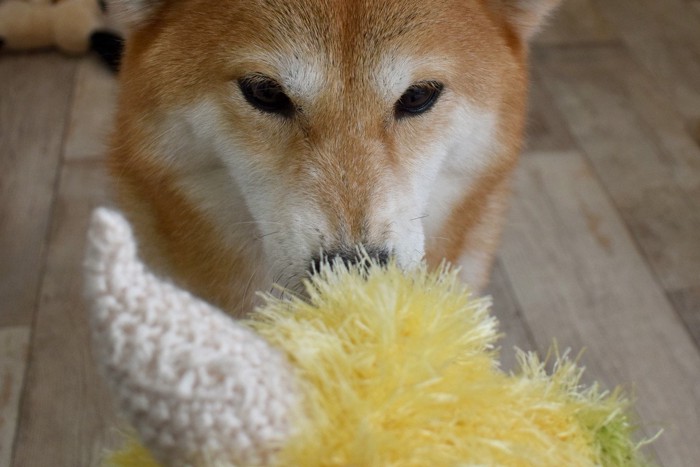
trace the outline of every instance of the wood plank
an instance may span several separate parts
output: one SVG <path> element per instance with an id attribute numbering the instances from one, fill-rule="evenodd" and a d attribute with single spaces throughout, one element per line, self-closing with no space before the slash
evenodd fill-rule
<path id="1" fill-rule="evenodd" d="M 594 5 L 615 29 L 635 57 L 658 82 L 676 107 L 686 117 L 700 117 L 700 18 L 692 10 L 684 0 L 646 0 L 626 1 L 592 0 Z"/>
<path id="2" fill-rule="evenodd" d="M 609 42 L 617 39 L 616 33 L 609 23 L 600 13 L 591 0 L 566 0 L 561 5 L 534 41 L 538 45 L 586 45 Z"/>
<path id="3" fill-rule="evenodd" d="M 15 466 L 97 466 L 104 447 L 114 445 L 116 433 L 109 431 L 115 422 L 111 404 L 101 381 L 96 372 L 91 354 L 87 312 L 82 297 L 82 263 L 87 224 L 92 208 L 104 201 L 106 176 L 101 162 L 82 162 L 64 164 L 47 257 L 47 266 L 36 320 L 15 451 Z"/>
<path id="4" fill-rule="evenodd" d="M 538 73 L 536 71 L 531 74 L 526 134 L 526 142 L 524 156 L 531 152 L 540 153 L 544 151 L 558 152 L 573 149 L 575 145 L 562 116 L 544 85 Z"/>
<path id="5" fill-rule="evenodd" d="M 695 119 L 690 119 L 687 126 L 690 136 L 696 143 L 700 148 L 700 118 Z"/>
<path id="6" fill-rule="evenodd" d="M 484 294 L 492 296 L 493 302 L 492 313 L 499 319 L 499 333 L 503 334 L 499 342 L 501 349 L 500 354 L 501 368 L 508 372 L 517 369 L 515 347 L 528 351 L 537 351 L 531 331 L 522 316 L 519 305 L 514 296 L 510 282 L 498 258 L 494 265 L 488 287 L 484 290 Z"/>
<path id="7" fill-rule="evenodd" d="M 655 280 L 588 164 L 579 152 L 569 152 L 553 157 L 549 154 L 524 158 L 517 176 L 516 193 L 500 256 L 526 320 L 530 326 L 538 346 L 543 349 L 556 337 L 561 348 L 571 347 L 576 352 L 587 349 L 581 360 L 587 368 L 587 379 L 597 379 L 609 386 L 620 384 L 633 388 L 637 399 L 636 407 L 649 436 L 662 426 L 666 432 L 652 447 L 665 466 L 686 466 L 689 459 L 700 459 L 700 388 L 697 383 L 700 372 L 700 356 L 690 337 Z"/>
<path id="8" fill-rule="evenodd" d="M 0 467 L 9 467 L 13 450 L 13 444 L 18 417 L 18 408 L 23 385 L 30 335 L 29 327 L 19 326 L 0 328 Z"/>
<path id="9" fill-rule="evenodd" d="M 77 71 L 76 82 L 70 121 L 65 144 L 65 160 L 101 159 L 106 152 L 109 136 L 112 126 L 113 116 L 116 106 L 117 82 L 116 77 L 99 61 L 92 59 L 81 60 Z"/>
<path id="10" fill-rule="evenodd" d="M 685 324 L 690 334 L 693 338 L 698 348 L 700 348 L 700 284 L 699 286 L 673 291 L 668 293 L 669 298 Z"/>
<path id="11" fill-rule="evenodd" d="M 621 46 L 572 50 L 540 50 L 534 59 L 545 83 L 564 117 L 576 142 L 585 152 L 665 288 L 669 291 L 696 285 L 700 274 L 700 244 L 697 240 L 700 227 L 700 148 L 689 134 L 686 121 L 670 104 L 667 96 L 627 54 Z"/>
<path id="12" fill-rule="evenodd" d="M 35 305 L 57 173 L 60 162 L 66 115 L 69 107 L 76 62 L 48 54 L 3 55 L 0 63 L 0 163 L 0 326 L 30 325 Z"/>

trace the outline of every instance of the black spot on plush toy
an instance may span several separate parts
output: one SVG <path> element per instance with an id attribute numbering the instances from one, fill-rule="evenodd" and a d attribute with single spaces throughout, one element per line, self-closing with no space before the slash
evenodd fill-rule
<path id="1" fill-rule="evenodd" d="M 112 70 L 117 71 L 123 47 L 123 40 L 120 34 L 107 25 L 104 3 L 97 0 L 7 0 L 0 3 L 0 50 L 20 51 L 54 47 L 67 54 L 82 54 L 92 50 L 98 54 Z"/>

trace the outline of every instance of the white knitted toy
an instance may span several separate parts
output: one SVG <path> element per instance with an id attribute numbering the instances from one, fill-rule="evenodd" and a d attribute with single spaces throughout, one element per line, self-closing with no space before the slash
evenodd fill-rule
<path id="1" fill-rule="evenodd" d="M 93 215 L 86 261 L 87 293 L 93 304 L 92 323 L 95 351 L 117 403 L 147 445 L 161 461 L 174 465 L 231 463 L 235 465 L 268 465 L 273 449 L 290 434 L 289 414 L 296 401 L 293 375 L 284 355 L 248 329 L 235 323 L 230 317 L 148 272 L 136 258 L 136 249 L 129 225 L 120 214 L 99 208 Z"/>

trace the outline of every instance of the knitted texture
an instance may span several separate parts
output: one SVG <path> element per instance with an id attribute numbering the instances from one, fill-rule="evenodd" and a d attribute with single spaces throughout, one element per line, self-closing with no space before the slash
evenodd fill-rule
<path id="1" fill-rule="evenodd" d="M 260 337 L 236 323 L 222 312 L 147 271 L 137 259 L 136 248 L 129 225 L 121 215 L 106 209 L 97 209 L 91 222 L 86 260 L 86 292 L 92 305 L 93 346 L 95 355 L 120 409 L 158 460 L 168 465 L 230 464 L 251 466 L 272 464 L 276 451 L 290 435 L 290 418 L 297 404 L 295 376 L 284 355 L 270 346 Z"/>

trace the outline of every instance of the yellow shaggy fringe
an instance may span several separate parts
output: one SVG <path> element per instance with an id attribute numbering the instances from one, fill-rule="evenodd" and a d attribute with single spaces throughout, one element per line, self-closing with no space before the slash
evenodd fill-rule
<path id="1" fill-rule="evenodd" d="M 297 369 L 305 402 L 293 436 L 278 455 L 278 467 L 349 466 L 403 467 L 482 466 L 620 466 L 640 464 L 625 411 L 627 403 L 617 392 L 609 394 L 579 387 L 581 370 L 567 359 L 559 359 L 552 375 L 546 374 L 543 363 L 533 355 L 520 353 L 521 372 L 510 376 L 499 370 L 494 347 L 497 336 L 495 319 L 488 314 L 488 300 L 471 298 L 454 274 L 445 270 L 433 275 L 421 270 L 407 277 L 392 265 L 385 269 L 372 267 L 369 274 L 336 265 L 335 272 L 326 269 L 307 286 L 311 300 L 280 301 L 272 298 L 249 324 L 276 346 L 284 350 Z M 110 464 L 135 467 L 152 465 L 122 462 Z M 132 455 L 144 454 L 134 445 Z"/>
<path id="2" fill-rule="evenodd" d="M 135 436 L 129 435 L 128 441 L 125 447 L 118 451 L 110 454 L 104 463 L 102 467 L 161 467 L 161 464 L 156 461 L 148 450 L 142 445 L 138 441 Z"/>
<path id="3" fill-rule="evenodd" d="M 424 269 L 407 278 L 394 265 L 384 270 L 374 267 L 367 278 L 364 274 L 327 271 L 309 285 L 310 302 L 296 301 L 291 305 L 274 300 L 251 325 L 275 345 L 285 350 L 299 372 L 307 398 L 298 432 L 279 455 L 279 466 L 451 466 L 464 465 L 555 466 L 634 465 L 634 447 L 618 395 L 599 394 L 595 387 L 579 394 L 580 369 L 568 361 L 558 362 L 554 375 L 548 376 L 534 355 L 521 354 L 522 375 L 506 375 L 495 363 L 496 320 L 488 314 L 488 301 L 471 298 L 453 271 L 428 274 Z"/>

